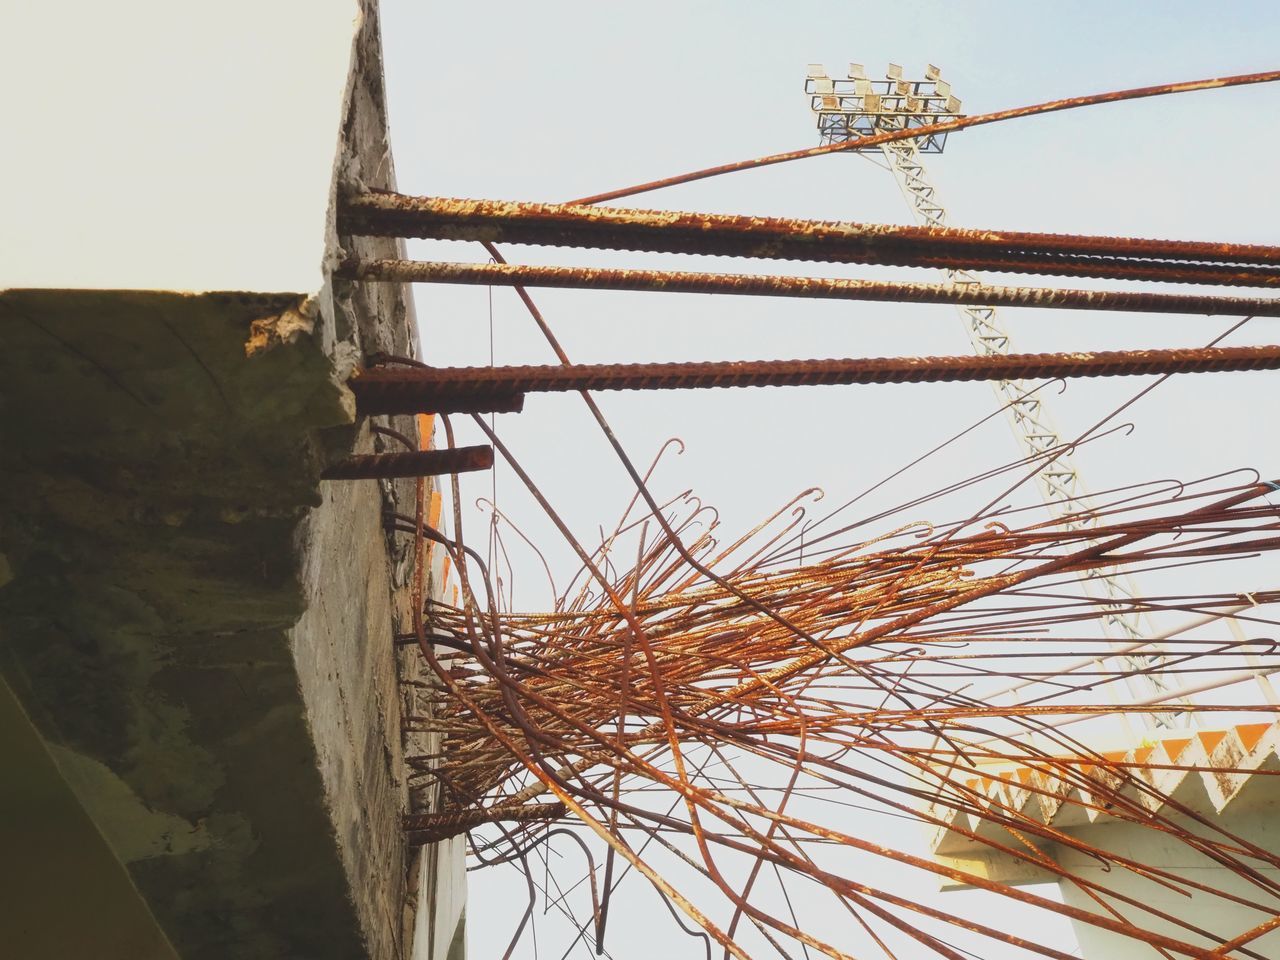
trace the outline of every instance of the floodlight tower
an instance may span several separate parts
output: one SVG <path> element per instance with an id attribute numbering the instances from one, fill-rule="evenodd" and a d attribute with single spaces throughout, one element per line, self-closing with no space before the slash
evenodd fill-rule
<path id="1" fill-rule="evenodd" d="M 805 87 L 823 144 L 845 142 L 887 131 L 924 127 L 960 116 L 961 104 L 935 65 L 926 66 L 923 80 L 905 80 L 902 65 L 889 63 L 884 80 L 869 80 L 861 64 L 850 63 L 847 78 L 831 78 L 822 64 L 809 64 Z M 1045 458 L 1036 479 L 1048 510 L 1066 525 L 1081 528 L 1094 527 L 1098 521 L 1078 519 L 1086 506 L 1087 492 L 1068 453 L 1051 454 L 1062 442 L 1039 395 L 1023 380 L 993 381 L 998 400 L 1007 410 L 1016 437 L 1032 457 Z M 943 132 L 898 140 L 850 152 L 883 154 L 917 220 L 927 226 L 946 226 L 946 214 L 921 160 L 921 154 L 942 154 L 948 136 Z M 1136 594 L 1130 581 L 1116 572 L 1084 582 L 1086 591 L 1105 605 L 1104 630 L 1116 643 L 1136 643 L 1151 636 L 1143 617 L 1132 609 Z M 982 356 L 1009 354 L 1011 341 L 992 306 L 960 306 L 974 352 Z M 1129 687 L 1138 696 L 1167 693 L 1168 685 L 1152 670 L 1160 658 L 1131 656 L 1119 658 L 1134 674 Z M 965 270 L 944 270 L 948 281 L 957 285 L 977 285 L 980 279 Z M 1169 727 L 1175 718 L 1160 713 L 1148 714 L 1148 723 Z"/>

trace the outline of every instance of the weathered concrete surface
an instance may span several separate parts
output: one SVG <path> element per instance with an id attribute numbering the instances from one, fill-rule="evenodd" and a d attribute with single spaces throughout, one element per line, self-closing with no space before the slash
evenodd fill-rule
<path id="1" fill-rule="evenodd" d="M 0 324 L 6 332 L 0 424 L 0 542 L 9 581 L 0 591 L 0 666 L 75 791 L 184 957 L 359 956 L 362 950 L 289 635 L 305 608 L 294 537 L 316 500 L 325 443 L 345 447 L 352 429 L 319 432 L 351 421 L 350 399 L 297 297 L 10 291 L 0 295 Z"/>
<path id="2" fill-rule="evenodd" d="M 411 960 L 464 960 L 466 953 L 466 871 L 467 837 L 463 835 L 420 847 L 411 858 L 409 894 L 413 927 Z M 423 731 L 415 727 L 406 733 L 404 749 L 412 770 L 409 779 L 409 805 L 413 813 L 433 812 L 441 808 L 441 786 L 429 771 L 438 761 L 426 761 L 429 769 L 423 770 L 424 758 L 435 758 L 443 746 L 443 735 L 437 731 Z M 438 545 L 428 543 L 425 563 L 428 594 L 432 600 L 456 604 L 457 579 L 450 569 L 446 551 Z M 438 688 L 438 682 L 413 645 L 402 648 L 401 673 L 406 680 Z M 426 521 L 448 535 L 452 526 L 439 491 L 426 490 Z M 424 687 L 406 685 L 406 715 L 429 718 L 434 708 L 431 698 L 423 695 Z"/>
<path id="3" fill-rule="evenodd" d="M 0 822 L 13 827 L 5 831 L 4 868 L 0 873 L 0 913 L 5 955 L 15 957 L 91 957 L 95 960 L 176 960 L 175 953 L 121 864 L 67 786 L 41 740 L 7 686 L 0 677 L 0 755 L 4 762 L 4 779 L 0 786 Z M 47 896 L 50 889 L 58 891 L 59 896 Z"/>

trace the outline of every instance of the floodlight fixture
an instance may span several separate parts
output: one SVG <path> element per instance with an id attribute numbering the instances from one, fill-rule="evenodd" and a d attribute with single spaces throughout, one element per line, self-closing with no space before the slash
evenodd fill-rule
<path id="1" fill-rule="evenodd" d="M 806 86 L 824 143 L 833 143 L 861 139 L 882 131 L 931 126 L 958 114 L 960 101 L 951 94 L 951 84 L 941 80 L 939 68 L 931 64 L 925 69 L 925 79 L 907 79 L 902 65 L 889 63 L 883 80 L 869 80 L 862 64 L 850 62 L 847 78 L 831 78 L 822 64 L 809 64 Z M 916 144 L 922 153 L 941 153 L 947 134 L 933 134 L 922 136 Z"/>

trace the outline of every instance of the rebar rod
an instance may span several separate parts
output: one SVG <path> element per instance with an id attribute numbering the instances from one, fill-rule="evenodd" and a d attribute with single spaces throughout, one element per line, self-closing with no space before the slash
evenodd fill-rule
<path id="1" fill-rule="evenodd" d="M 451 449 L 388 453 L 353 456 L 337 463 L 323 471 L 320 479 L 331 480 L 384 479 L 433 476 L 490 469 L 494 462 L 493 448 L 487 444 Z"/>
<path id="2" fill-rule="evenodd" d="M 376 368 L 362 372 L 350 381 L 360 412 L 402 413 L 452 410 L 454 404 L 482 402 L 492 394 L 594 390 L 640 390 L 727 387 L 939 382 L 1024 378 L 1087 377 L 1280 369 L 1280 345 L 1262 346 L 1003 355 L 979 357 L 955 356 L 579 365 L 551 366 Z"/>
<path id="3" fill-rule="evenodd" d="M 1012 272 L 1265 286 L 1280 284 L 1280 247 L 1259 245 L 860 223 L 559 204 L 405 196 L 391 193 L 366 193 L 345 198 L 340 207 L 340 230 L 351 234 L 497 242 L 794 260 L 910 266 L 951 266 Z"/>
<path id="4" fill-rule="evenodd" d="M 454 397 L 448 406 L 438 409 L 424 408 L 419 410 L 420 413 L 518 413 L 523 410 L 524 394 L 517 392 L 494 390 L 466 398 Z M 359 412 L 363 416 L 395 414 L 399 408 L 393 405 L 385 408 L 379 405 L 379 399 L 373 396 L 368 396 L 360 403 Z"/>
<path id="5" fill-rule="evenodd" d="M 567 812 L 564 803 L 553 802 L 549 803 L 496 805 L 482 808 L 422 814 L 413 814 L 402 817 L 402 826 L 407 832 L 410 843 L 430 843 L 456 836 L 483 824 L 503 822 L 525 823 L 534 822 L 548 822 L 563 818 Z"/>
<path id="6" fill-rule="evenodd" d="M 977 126 L 1108 103 L 1205 90 L 1280 81 L 1280 70 L 1259 73 L 1178 82 L 1065 98 L 977 115 L 962 117 L 909 129 L 882 131 L 858 139 L 789 151 L 717 165 L 579 198 L 576 203 L 597 204 L 735 172 L 745 171 L 831 153 L 867 148 L 906 139 L 935 136 Z"/>
<path id="7" fill-rule="evenodd" d="M 1280 317 L 1280 298 L 1245 298 L 1122 291 L 1099 291 L 976 284 L 916 283 L 851 279 L 528 265 L 491 263 L 481 264 L 383 259 L 347 262 L 342 269 L 345 276 L 367 281 L 412 282 L 743 295 L 870 301 L 1003 306 L 1173 314 L 1193 314 Z"/>

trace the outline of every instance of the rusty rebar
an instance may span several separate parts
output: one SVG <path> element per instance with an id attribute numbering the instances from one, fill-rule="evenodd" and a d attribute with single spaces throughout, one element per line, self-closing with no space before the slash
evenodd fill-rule
<path id="1" fill-rule="evenodd" d="M 764 167 L 825 154 L 865 149 L 894 141 L 945 134 L 971 127 L 1084 107 L 1152 97 L 1276 81 L 1280 79 L 1280 70 L 1268 72 L 1172 83 L 1066 98 L 978 115 L 957 118 L 933 124 L 882 132 L 846 141 L 768 155 L 704 168 L 579 198 L 574 202 L 582 204 L 602 203 L 725 174 Z"/>
<path id="2" fill-rule="evenodd" d="M 321 475 L 322 480 L 384 479 L 433 476 L 491 469 L 494 461 L 493 448 L 487 444 L 451 449 L 388 453 L 352 456 L 329 467 Z"/>
<path id="3" fill-rule="evenodd" d="M 563 802 L 510 804 L 435 813 L 406 815 L 402 819 L 402 824 L 411 843 L 422 843 L 435 842 L 459 835 L 484 824 L 507 822 L 527 823 L 532 822 L 549 822 L 565 817 L 567 811 Z"/>
<path id="4" fill-rule="evenodd" d="M 1240 244 L 859 223 L 554 204 L 407 196 L 389 193 L 369 193 L 346 198 L 340 209 L 341 230 L 361 234 L 829 262 L 998 270 L 1008 272 L 1260 286 L 1280 284 L 1280 247 Z"/>
<path id="5" fill-rule="evenodd" d="M 1057 547 L 1077 550 L 1097 532 L 1046 531 L 1042 523 L 1013 531 L 1003 522 L 959 541 L 949 532 L 899 546 L 849 548 L 797 567 L 768 563 L 710 560 L 732 585 L 714 591 L 678 562 L 679 544 L 659 544 L 616 582 L 633 600 L 624 610 L 594 594 L 558 600 L 553 614 L 483 614 L 462 575 L 463 610 L 439 610 L 434 624 L 475 650 L 474 670 L 456 674 L 435 660 L 422 622 L 423 603 L 413 603 L 415 637 L 441 685 L 438 721 L 446 730 L 441 780 L 461 803 L 511 804 L 525 776 L 557 795 L 581 822 L 652 882 L 659 891 L 735 957 L 748 955 L 663 877 L 662 865 L 644 853 L 652 839 L 702 874 L 774 943 L 771 931 L 834 956 L 837 950 L 746 902 L 751 890 L 719 874 L 714 853 L 730 851 L 811 881 L 859 918 L 868 910 L 935 955 L 958 958 L 958 953 L 914 923 L 913 913 L 1016 946 L 1022 951 L 1067 960 L 1067 953 L 883 891 L 822 869 L 803 852 L 802 841 L 836 843 L 977 886 L 1172 953 L 1211 960 L 1224 951 L 1174 940 L 1184 929 L 1200 943 L 1237 945 L 1264 931 L 1203 930 L 1058 864 L 1060 846 L 1184 893 L 1209 893 L 1271 915 L 1275 888 L 1257 870 L 1280 861 L 1179 804 L 1156 778 L 1144 778 L 1145 753 L 1114 762 L 1054 732 L 1052 712 L 1007 711 L 1012 728 L 1033 730 L 1082 759 L 1073 766 L 1025 741 L 1006 739 L 984 750 L 1030 780 L 1009 776 L 1010 792 L 982 794 L 991 781 L 972 765 L 973 742 L 1002 707 L 976 711 L 972 695 L 915 681 L 904 671 L 876 685 L 877 662 L 847 664 L 847 675 L 887 694 L 862 704 L 857 687 L 824 694 L 812 674 L 783 677 L 778 667 L 810 652 L 794 634 L 740 602 L 743 589 L 808 628 L 886 620 L 959 590 L 972 591 L 986 561 L 1003 577 L 1009 563 L 1038 562 Z M 792 786 L 763 802 L 718 747 L 720 743 L 779 765 L 769 784 L 788 783 L 802 770 L 882 806 L 1078 886 L 1106 909 L 1100 915 L 870 842 L 784 812 Z M 1026 815 L 1011 797 L 1014 790 L 1066 808 L 1114 814 L 1239 873 L 1260 902 L 1161 870 L 1066 835 L 1045 816 Z M 1274 509 L 1185 510 L 1153 522 L 1146 511 L 1117 517 L 1103 517 L 1116 535 L 1177 536 L 1173 547 L 1127 551 L 1128 564 L 1176 559 L 1201 535 L 1212 545 L 1218 528 L 1245 523 L 1254 539 L 1276 529 Z M 708 747 L 725 768 L 715 779 L 681 766 L 674 743 L 667 761 L 613 729 L 620 701 L 637 717 L 667 716 L 679 704 L 680 737 Z M 911 643 L 910 667 L 960 655 L 926 647 L 953 634 L 968 641 L 984 622 L 1004 634 L 1019 616 L 997 605 L 956 622 L 934 617 L 925 631 L 889 635 L 894 656 Z M 621 774 L 674 797 L 666 818 L 607 790 L 608 777 Z M 1034 651 L 1045 650 L 1044 625 L 1075 619 L 1074 607 L 1025 609 L 1021 623 Z M 646 674 L 630 668 L 632 648 L 619 639 L 638 629 L 659 654 Z M 899 765 L 917 790 L 865 775 L 868 755 Z M 425 591 L 423 500 L 418 498 L 414 597 Z M 769 689 L 738 699 L 735 685 L 748 675 L 766 677 Z M 523 864 L 529 833 L 503 830 L 504 841 Z M 643 846 L 623 842 L 614 812 L 647 836 Z M 723 697 L 727 708 L 706 720 L 688 706 Z M 896 741 L 901 732 L 934 733 L 932 749 Z M 649 188 L 761 163 L 754 161 L 649 184 Z M 1107 95 L 1096 102 L 1197 87 L 1175 86 Z M 1236 546 L 1243 555 L 1256 547 L 1244 536 Z M 668 846 L 668 835 L 688 841 L 683 850 Z M 1117 560 L 1102 554 L 1088 562 L 1109 565 Z"/>
<path id="6" fill-rule="evenodd" d="M 1062 805 L 1132 819 L 1251 878 L 1246 857 L 1277 858 L 1228 834 L 1212 840 L 1182 828 L 1168 816 L 1191 813 L 1141 775 L 1147 753 L 1104 757 L 1051 731 L 1055 716 L 1117 710 L 1110 705 L 998 706 L 901 675 L 889 676 L 895 698 L 861 703 L 858 683 L 816 694 L 812 673 L 823 656 L 726 591 L 687 575 L 666 543 L 648 552 L 643 535 L 636 565 L 616 582 L 634 598 L 620 608 L 594 594 L 557 601 L 554 612 L 479 614 L 473 606 L 437 609 L 435 625 L 475 648 L 476 662 L 464 685 L 446 669 L 438 674 L 453 687 L 439 700 L 450 789 L 462 797 L 486 794 L 502 805 L 548 788 L 606 842 L 618 841 L 618 828 L 605 826 L 612 810 L 652 837 L 685 835 L 699 852 L 682 858 L 746 911 L 747 892 L 714 873 L 713 848 L 752 855 L 817 883 L 838 898 L 864 894 L 915 912 L 921 905 L 829 871 L 794 851 L 805 836 L 843 845 L 1191 956 L 1212 956 L 1153 930 L 1159 921 L 1217 943 L 1230 937 L 1199 929 L 1085 877 L 1036 848 L 1043 842 L 1061 844 L 1175 889 L 1206 893 L 1253 907 L 1255 903 L 1077 839 L 974 784 L 992 782 L 984 771 L 954 762 L 999 714 L 1067 749 L 1072 762 L 1008 737 L 982 754 L 1019 770 L 1007 783 Z M 935 527 L 895 545 L 876 541 L 789 568 L 766 559 L 727 563 L 734 581 L 809 624 L 854 623 L 868 643 L 894 639 L 887 658 L 851 662 L 839 673 L 852 681 L 872 681 L 889 662 L 923 664 L 956 657 L 953 647 L 931 652 L 921 645 L 904 658 L 898 644 L 972 636 L 973 623 L 939 621 L 939 613 L 997 594 L 1018 595 L 1023 584 L 1078 566 L 1161 561 L 1227 526 L 1240 535 L 1230 552 L 1246 554 L 1277 524 L 1275 507 L 1245 505 L 1274 484 L 1250 483 L 1192 495 L 1184 488 L 1178 513 L 1153 519 L 1148 510 L 1169 495 L 1161 489 L 1109 516 L 1104 532 L 1036 523 L 1018 530 L 965 521 L 967 533 Z M 724 743 L 780 765 L 784 783 L 801 768 L 826 781 L 1071 883 L 1142 914 L 1096 914 L 1032 895 L 976 873 L 884 846 L 784 810 L 791 786 L 765 804 L 717 745 Z M 715 779 L 671 769 L 644 746 L 668 743 L 656 720 L 621 737 L 613 728 L 620 693 L 638 717 L 654 717 L 671 701 L 680 704 L 679 737 L 710 746 L 725 771 Z M 665 816 L 606 793 L 606 779 L 619 771 L 676 798 Z M 926 789 L 889 789 L 856 758 L 869 752 L 910 772 Z M 925 914 L 1063 960 L 1067 954 L 955 915 Z M 631 670 L 633 618 L 661 656 L 644 671 Z M 947 721 L 949 733 L 922 750 L 892 740 L 899 732 L 928 733 L 932 717 Z M 848 761 L 790 746 L 796 736 L 843 749 Z M 1022 623 L 1042 646 L 1045 608 L 1036 605 Z M 786 936 L 805 936 L 798 928 L 756 911 L 752 916 Z M 538 781 L 518 791 L 520 770 L 538 774 Z M 1003 603 L 985 613 L 1008 628 Z M 754 826 L 747 818 L 763 817 L 772 827 Z M 688 815 L 672 816 L 683 799 Z M 927 621 L 937 630 L 916 632 Z"/>
<path id="7" fill-rule="evenodd" d="M 470 397 L 453 397 L 447 401 L 441 397 L 439 406 L 424 408 L 418 411 L 422 413 L 518 413 L 523 410 L 524 397 L 522 393 L 516 392 L 493 391 Z M 362 416 L 370 416 L 394 414 L 399 408 L 394 405 L 383 407 L 377 396 L 367 396 L 359 405 L 359 411 Z"/>
<path id="8" fill-rule="evenodd" d="M 733 387 L 938 382 L 1029 378 L 1088 377 L 1280 369 L 1280 345 L 1262 346 L 1032 354 L 975 357 L 955 356 L 582 365 L 377 369 L 365 371 L 349 382 L 362 414 L 367 407 L 391 413 L 411 413 L 463 402 L 482 402 L 492 394 L 594 390 L 640 390 Z"/>
<path id="9" fill-rule="evenodd" d="M 887 302 L 906 302 L 1174 314 L 1257 316 L 1280 316 L 1280 298 L 1243 298 L 1139 292 L 1041 288 L 980 284 L 917 283 L 849 279 L 577 267 L 384 260 L 350 261 L 343 269 L 347 276 L 361 280 L 539 287 L 766 296 Z"/>

